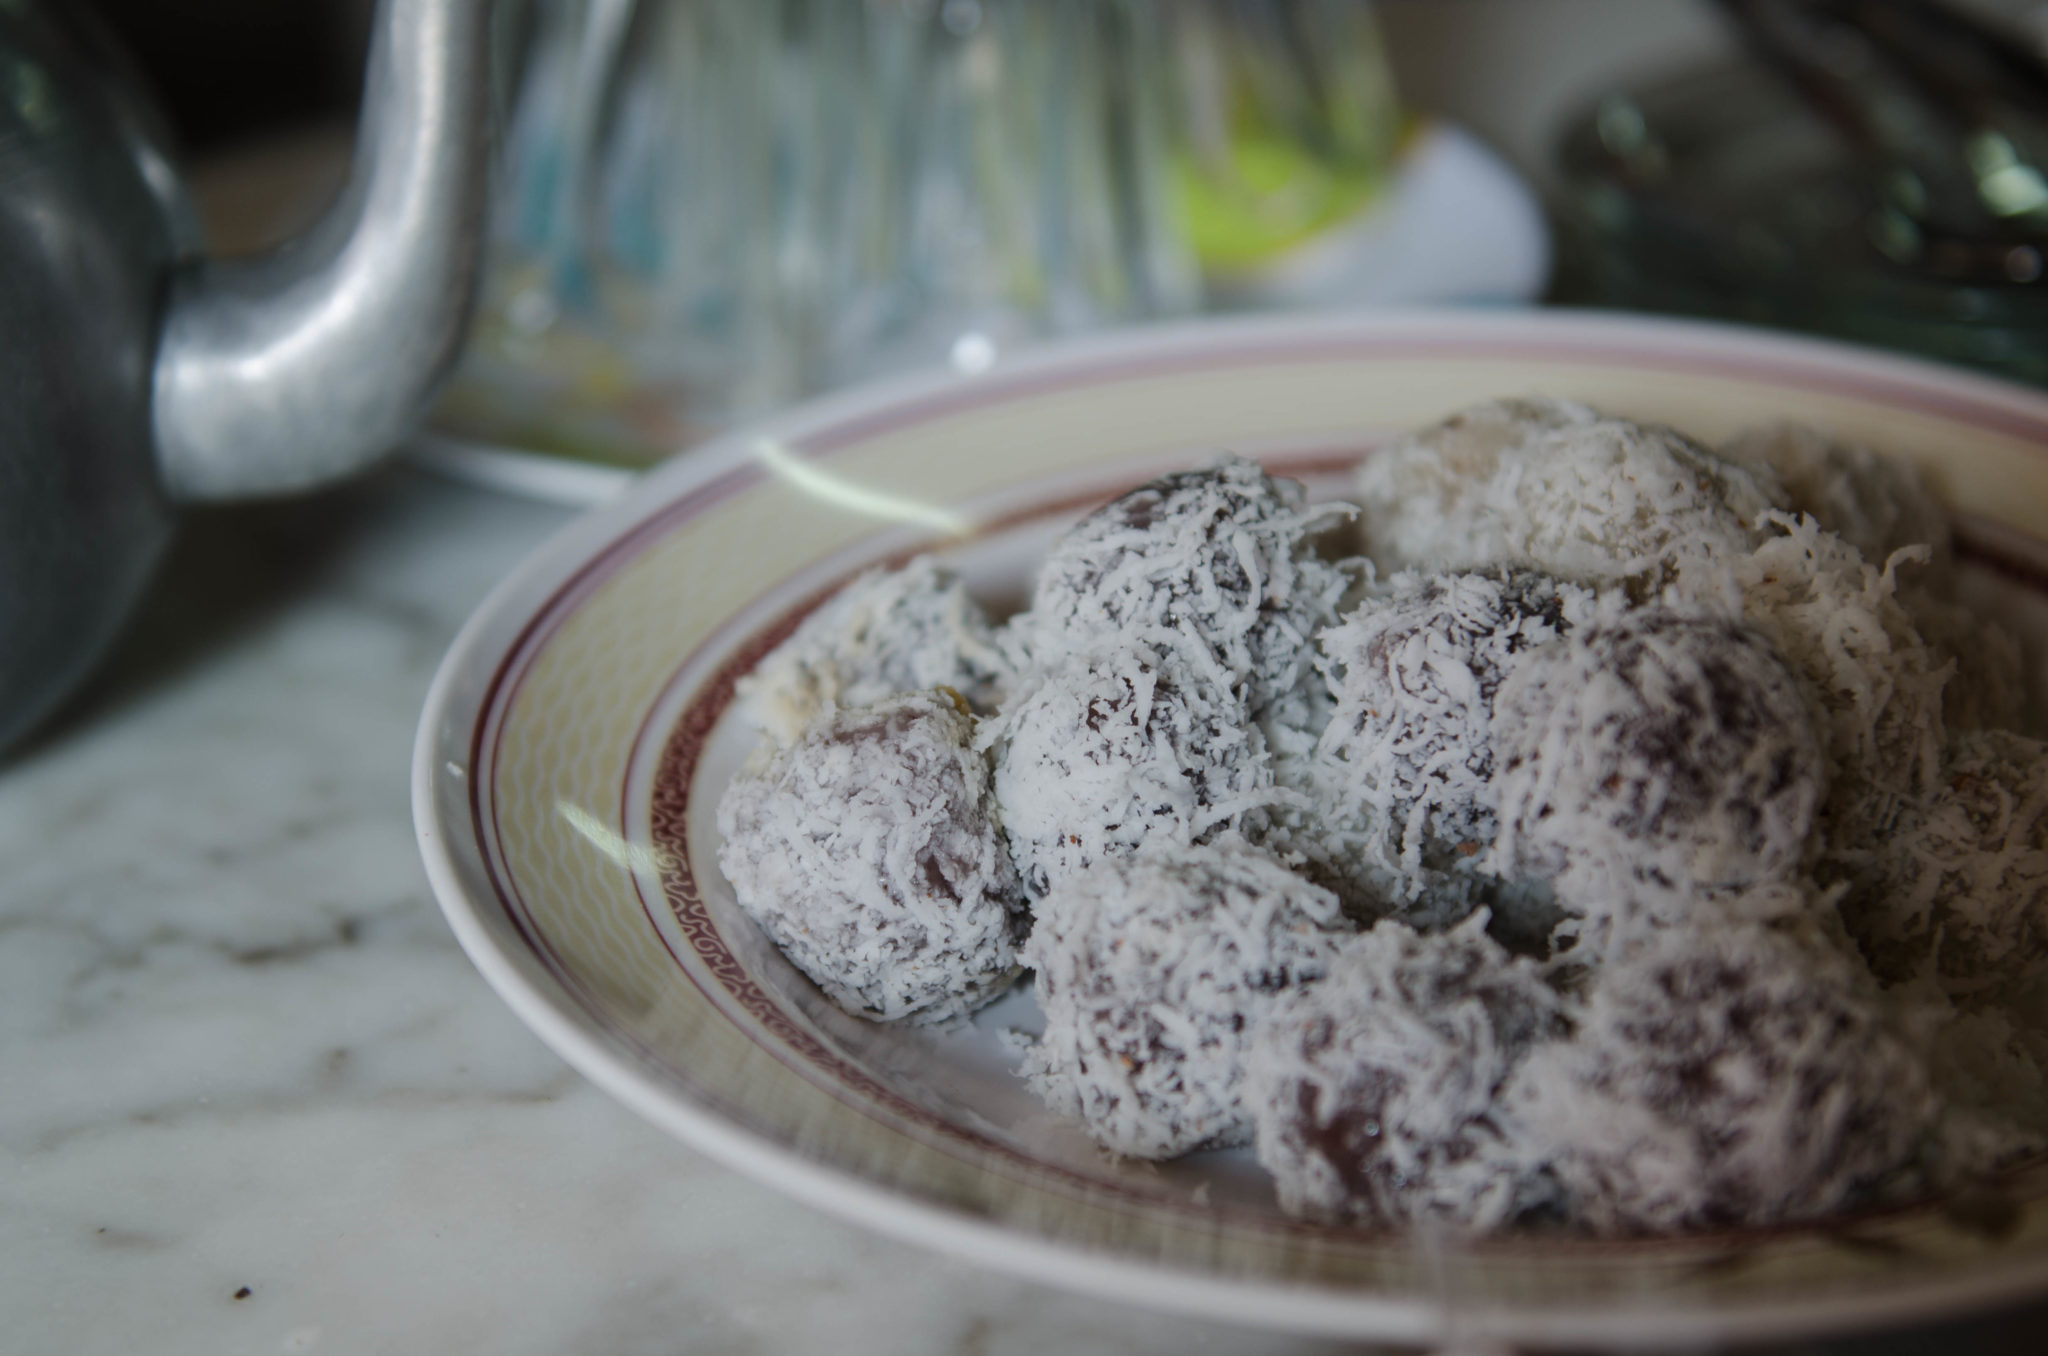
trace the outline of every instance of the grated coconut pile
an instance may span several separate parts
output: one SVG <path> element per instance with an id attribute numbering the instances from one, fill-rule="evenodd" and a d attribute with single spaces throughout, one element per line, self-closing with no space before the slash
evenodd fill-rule
<path id="1" fill-rule="evenodd" d="M 872 570 L 860 576 L 810 616 L 738 685 L 738 695 L 757 725 L 783 744 L 792 741 L 812 722 L 836 708 L 866 705 L 902 693 L 946 686 L 962 694 L 977 709 L 993 709 L 1008 669 L 986 616 L 955 576 L 928 556 L 918 556 L 900 569 Z"/>
<path id="2" fill-rule="evenodd" d="M 2025 676 L 2016 642 L 1966 604 L 1946 522 L 1908 467 L 1793 426 L 1756 430 L 1713 451 L 1676 432 L 1533 396 L 1481 404 L 1395 442 L 1359 467 L 1355 505 L 1321 505 L 1239 457 L 1159 478 L 1089 514 L 1048 552 L 1027 610 L 999 631 L 933 560 L 865 575 L 807 620 L 742 687 L 765 743 L 720 804 L 721 861 L 741 903 L 834 1002 L 872 1020 L 956 1021 L 1030 970 L 1047 1029 L 1024 1053 L 1024 1081 L 1113 1154 L 1149 1159 L 1251 1143 L 1288 1214 L 1352 1226 L 1643 1234 L 1800 1221 L 1961 1187 L 2048 1146 L 2048 758 L 2018 725 Z M 1348 521 L 1361 554 L 1338 560 L 1331 541 Z"/>
<path id="3" fill-rule="evenodd" d="M 743 905 L 790 959 L 842 1008 L 861 1017 L 939 1021 L 964 1015 L 1008 988 L 1016 976 L 1022 894 L 994 818 L 986 760 L 971 747 L 972 721 L 946 693 L 906 695 L 830 713 L 807 728 L 791 744 L 754 761 L 733 783 L 719 805 L 720 865 Z"/>
<path id="4" fill-rule="evenodd" d="M 1333 896 L 1233 837 L 1205 847 L 1162 847 L 1098 863 L 1068 878 L 1038 903 L 1024 961 L 1033 968 L 1047 1029 L 1023 1061 L 1024 1078 L 1052 1109 L 1080 1120 L 1098 1141 L 1118 1154 L 1149 1159 L 1250 1142 L 1251 1119 L 1240 1095 L 1247 1035 L 1279 997 L 1323 977 L 1348 925 Z"/>

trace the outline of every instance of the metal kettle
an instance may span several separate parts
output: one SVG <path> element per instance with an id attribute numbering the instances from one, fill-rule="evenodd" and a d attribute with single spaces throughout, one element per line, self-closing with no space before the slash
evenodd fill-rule
<path id="1" fill-rule="evenodd" d="M 350 187 L 306 237 L 260 259 L 209 263 L 197 257 L 195 221 L 149 112 L 117 57 L 64 11 L 74 0 L 0 0 L 0 750 L 19 737 L 83 677 L 119 629 L 170 537 L 176 505 L 286 493 L 341 477 L 377 458 L 410 430 L 457 353 L 477 280 L 485 189 L 488 0 L 379 0 Z"/>

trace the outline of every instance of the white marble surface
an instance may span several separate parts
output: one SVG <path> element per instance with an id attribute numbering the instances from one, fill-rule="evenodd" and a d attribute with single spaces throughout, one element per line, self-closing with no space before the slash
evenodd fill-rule
<path id="1" fill-rule="evenodd" d="M 569 1071 L 516 1021 L 469 968 L 431 902 L 410 833 L 406 770 L 414 723 L 435 663 L 466 613 L 564 514 L 398 470 L 336 496 L 196 518 L 110 667 L 58 724 L 0 766 L 0 1353 L 124 1353 L 798 1353 L 1274 1353 L 1297 1356 L 1341 1348 L 1147 1314 L 990 1275 L 844 1226 L 722 1170 L 643 1124 Z M 2023 1319 L 1845 1349 L 2034 1351 L 2048 1311 Z"/>

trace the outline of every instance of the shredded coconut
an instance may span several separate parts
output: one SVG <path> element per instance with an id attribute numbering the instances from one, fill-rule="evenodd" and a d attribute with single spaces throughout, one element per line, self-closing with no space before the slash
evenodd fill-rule
<path id="1" fill-rule="evenodd" d="M 1597 603 L 1591 591 L 1530 572 L 1425 576 L 1411 571 L 1399 575 L 1320 638 L 1335 708 L 1321 738 L 1316 768 L 1326 816 L 1366 865 L 1393 878 L 1395 897 L 1411 907 L 1427 893 L 1438 899 L 1471 895 L 1447 875 L 1469 876 L 1492 844 L 1496 833 L 1492 707 L 1501 681 L 1521 657 L 1592 617 Z"/>
<path id="2" fill-rule="evenodd" d="M 2016 1021 L 2011 1012 L 1995 1007 L 1956 1008 L 1935 994 L 1927 1004 L 1936 1014 L 1928 1041 L 1927 1064 L 1947 1105 L 1939 1132 L 1939 1151 L 1928 1158 L 1934 1185 L 1953 1185 L 2010 1166 L 2017 1159 L 2048 1150 L 2048 1036 Z"/>
<path id="3" fill-rule="evenodd" d="M 1964 999 L 1989 994 L 2017 995 L 2048 966 L 2048 745 L 2006 731 L 1975 731 L 1952 738 L 1938 779 L 1926 796 L 1905 809 L 1891 829 L 1860 853 L 1847 854 L 1851 885 L 1840 904 L 1842 916 L 1877 976 L 1891 983 L 1928 973 L 1951 998 Z"/>
<path id="4" fill-rule="evenodd" d="M 1566 906 L 1590 909 L 1665 899 L 1682 909 L 1697 890 L 1739 890 L 1789 876 L 1800 867 L 1828 778 L 1822 750 L 1798 682 L 1761 635 L 1740 625 L 1652 609 L 1588 629 L 1533 654 L 1503 681 L 1494 707 L 1500 830 L 1494 853 L 1504 873 L 1550 876 Z"/>
<path id="5" fill-rule="evenodd" d="M 1947 731 L 2025 728 L 2027 719 L 2026 667 L 2024 651 L 2019 639 L 1995 617 L 1963 601 L 1959 572 L 1937 582 L 1907 578 L 1897 589 L 1896 598 L 1928 649 L 1930 662 L 1937 669 L 1951 673 L 1942 690 L 1942 719 Z"/>
<path id="6" fill-rule="evenodd" d="M 1816 519 L 1822 529 L 1836 534 L 1870 561 L 1882 562 L 1904 547 L 1927 546 L 1935 561 L 1946 562 L 1950 554 L 1950 529 L 1946 517 L 1910 462 L 1881 457 L 1863 446 L 1840 443 L 1809 427 L 1783 423 L 1745 431 L 1720 447 L 1721 456 L 1774 479 L 1784 490 L 1783 506 Z"/>
<path id="7" fill-rule="evenodd" d="M 1611 957 L 1594 976 L 1571 1038 L 1542 1043 L 1515 1070 L 1497 1113 L 1538 1146 L 1565 1195 L 1570 1215 L 1600 1233 L 1637 1233 L 1811 1219 L 1839 1208 L 1909 1164 L 1934 1128 L 1941 1108 L 1923 1063 L 1884 1019 L 1869 989 L 1840 950 L 1810 935 L 1742 923 L 1645 933 L 1639 946 Z"/>
<path id="8" fill-rule="evenodd" d="M 1276 792 L 1272 801 L 1244 817 L 1239 830 L 1257 845 L 1317 883 L 1336 892 L 1354 914 L 1375 916 L 1378 894 L 1360 895 L 1364 884 L 1343 868 L 1344 852 L 1327 820 L 1317 770 L 1316 749 L 1334 704 L 1319 674 L 1309 673 L 1295 690 L 1280 697 L 1252 718 Z"/>
<path id="9" fill-rule="evenodd" d="M 811 615 L 738 685 L 738 694 L 754 721 L 780 743 L 791 743 L 810 723 L 840 708 L 866 705 L 903 693 L 947 686 L 959 692 L 979 711 L 994 709 L 1008 669 L 983 610 L 968 596 L 960 580 L 928 556 L 919 556 L 898 569 L 878 569 L 862 574 Z"/>
<path id="10" fill-rule="evenodd" d="M 1351 576 L 1316 553 L 1315 535 L 1351 512 L 1343 505 L 1306 506 L 1300 484 L 1274 478 L 1243 457 L 1223 457 L 1205 469 L 1163 476 L 1096 510 L 1056 542 L 1041 569 L 1033 598 L 1031 646 L 1041 664 L 1119 644 L 1184 653 L 1191 666 L 1204 667 L 1193 652 L 1199 651 L 1224 673 L 1252 716 L 1301 685 L 1312 669 L 1312 635 L 1332 619 Z"/>
<path id="11" fill-rule="evenodd" d="M 2022 718 L 2022 657 L 2016 640 L 1996 623 L 1958 600 L 1950 525 L 1912 462 L 1882 457 L 1864 447 L 1836 442 L 1809 428 L 1783 424 L 1746 432 L 1722 447 L 1723 454 L 1754 469 L 1770 469 L 1784 486 L 1790 508 L 1813 517 L 1823 532 L 1832 533 L 1870 565 L 1881 565 L 1908 548 L 1925 548 L 1900 558 L 1914 567 L 1899 580 L 1893 595 L 1932 654 L 1935 667 L 1966 657 L 1944 689 L 1944 720 L 1950 728 L 2012 727 Z"/>
<path id="12" fill-rule="evenodd" d="M 1286 796 L 1275 785 L 1260 731 L 1222 675 L 1188 668 L 1176 656 L 1133 645 L 1096 655 L 1072 655 L 1027 677 L 1021 691 L 981 735 L 996 757 L 994 786 L 1012 854 L 1032 896 L 1043 895 L 1058 879 L 1104 858 L 1128 854 L 1149 841 L 1195 844 L 1229 829 L 1242 830 L 1256 813 Z"/>
<path id="13" fill-rule="evenodd" d="M 1252 1125 L 1240 1096 L 1248 1029 L 1279 994 L 1323 975 L 1346 924 L 1336 899 L 1234 837 L 1206 847 L 1150 846 L 1136 857 L 1104 859 L 1062 880 L 1036 906 L 1036 921 L 1023 957 L 1036 973 L 1036 995 L 1046 1020 L 1044 1035 L 1023 1062 L 1024 1078 L 1053 1110 L 1080 1120 L 1105 1148 L 1137 1158 L 1165 1158 L 1196 1149 L 1244 1143 Z"/>
<path id="14" fill-rule="evenodd" d="M 1903 805 L 1933 783 L 1943 742 L 1942 689 L 1952 669 L 1925 644 L 1897 599 L 1897 568 L 1922 557 L 1925 548 L 1904 548 L 1879 568 L 1867 563 L 1858 551 L 1808 518 L 1770 513 L 1766 521 L 1780 532 L 1738 564 L 1743 620 L 1762 634 L 1802 678 L 1821 718 L 1823 740 L 1834 784 L 1825 811 L 1827 842 L 1836 849 L 1866 842 L 1888 830 Z"/>
<path id="15" fill-rule="evenodd" d="M 1754 547 L 1757 517 L 1779 502 L 1776 485 L 1726 461 L 1672 430 L 1606 417 L 1570 402 L 1534 399 L 1477 406 L 1378 452 L 1361 463 L 1357 481 L 1366 550 L 1383 569 L 1475 570 L 1507 565 L 1533 568 L 1580 583 L 1625 585 L 1634 597 L 1728 598 L 1728 564 Z"/>
<path id="16" fill-rule="evenodd" d="M 1281 1204 L 1291 1214 L 1328 1222 L 1407 1224 L 1433 1220 L 1482 1231 L 1498 1228 L 1542 1205 L 1554 1194 L 1535 1156 L 1492 1114 L 1499 1091 L 1534 1040 L 1562 1033 L 1562 1005 L 1531 962 L 1513 958 L 1484 933 L 1485 917 L 1476 915 L 1449 932 L 1426 935 L 1390 919 L 1345 942 L 1324 978 L 1284 996 L 1255 1027 L 1244 1098 L 1256 1121 L 1258 1161 L 1273 1175 Z"/>
<path id="17" fill-rule="evenodd" d="M 994 812 L 986 758 L 972 747 L 974 722 L 947 694 L 912 694 L 833 714 L 807 728 L 792 745 L 767 753 L 733 781 L 719 804 L 720 864 L 740 903 L 800 968 L 845 1011 L 878 1020 L 942 1021 L 964 1015 L 1007 989 L 1018 973 L 1016 945 L 1023 920 L 1022 894 Z"/>

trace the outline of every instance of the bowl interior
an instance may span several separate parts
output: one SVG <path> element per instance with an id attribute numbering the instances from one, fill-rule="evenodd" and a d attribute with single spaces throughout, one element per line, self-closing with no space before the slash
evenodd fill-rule
<path id="1" fill-rule="evenodd" d="M 2032 578 L 2036 536 L 2048 536 L 2048 399 L 1907 363 L 1729 331 L 1605 320 L 1407 319 L 1367 324 L 1207 329 L 1087 345 L 986 377 L 842 399 L 693 455 L 648 481 L 626 502 L 576 525 L 492 598 L 450 655 L 423 724 L 416 789 L 430 869 L 462 941 L 507 999 L 578 1067 L 686 1139 L 833 1209 L 1048 1279 L 1220 1316 L 1390 1337 L 1425 1335 L 1454 1309 L 1467 1324 L 1529 1339 L 1788 1331 L 2020 1292 L 2048 1279 L 2048 1169 L 2025 1169 L 1971 1198 L 1805 1228 L 1630 1243 L 1412 1240 L 1288 1221 L 1245 1154 L 1210 1154 L 1159 1166 L 1113 1161 L 1039 1107 L 1010 1074 L 1035 1009 L 1014 995 L 955 1032 L 871 1025 L 838 1013 L 740 913 L 716 866 L 715 803 L 752 741 L 731 707 L 732 683 L 838 583 L 870 564 L 936 549 L 997 607 L 1017 600 L 1042 546 L 1071 516 L 1116 491 L 1227 447 L 1340 494 L 1350 467 L 1386 437 L 1488 396 L 1545 392 L 1672 424 L 1711 442 L 1759 421 L 1793 418 L 1921 463 L 1960 516 L 1969 549 L 2008 578 Z"/>

